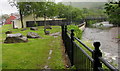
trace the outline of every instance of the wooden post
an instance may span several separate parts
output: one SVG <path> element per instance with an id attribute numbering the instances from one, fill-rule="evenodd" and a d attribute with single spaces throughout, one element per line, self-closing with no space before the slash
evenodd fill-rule
<path id="1" fill-rule="evenodd" d="M 99 67 L 103 68 L 102 67 L 102 64 L 99 59 L 99 57 L 102 57 L 102 54 L 99 48 L 100 46 L 100 42 L 94 42 L 93 44 L 95 48 L 93 51 L 93 52 L 92 56 L 94 60 L 93 65 L 93 71 L 99 71 L 98 68 Z"/>
<path id="2" fill-rule="evenodd" d="M 74 30 L 72 28 L 71 33 L 71 66 L 75 65 L 74 64 L 74 49 L 73 45 L 74 37 Z"/>

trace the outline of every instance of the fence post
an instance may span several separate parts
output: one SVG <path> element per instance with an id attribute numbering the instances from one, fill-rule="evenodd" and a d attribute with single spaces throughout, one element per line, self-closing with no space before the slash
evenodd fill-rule
<path id="1" fill-rule="evenodd" d="M 65 25 L 65 34 L 67 34 L 67 25 Z"/>
<path id="2" fill-rule="evenodd" d="M 62 38 L 64 41 L 64 25 L 61 25 L 62 31 Z"/>
<path id="3" fill-rule="evenodd" d="M 93 51 L 93 52 L 92 56 L 94 60 L 93 65 L 93 71 L 99 71 L 98 68 L 99 67 L 103 68 L 102 67 L 102 64 L 99 59 L 99 57 L 102 57 L 102 53 L 99 48 L 100 46 L 100 42 L 94 42 L 93 44 L 95 48 Z"/>
<path id="4" fill-rule="evenodd" d="M 75 65 L 74 64 L 74 49 L 73 45 L 74 37 L 74 30 L 72 28 L 71 33 L 71 66 Z"/>

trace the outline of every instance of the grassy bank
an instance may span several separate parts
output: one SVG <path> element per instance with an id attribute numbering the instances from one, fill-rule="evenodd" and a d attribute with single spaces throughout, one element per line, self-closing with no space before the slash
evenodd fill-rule
<path id="1" fill-rule="evenodd" d="M 82 31 L 77 27 L 79 26 L 73 25 L 69 25 L 68 28 L 69 32 L 71 29 L 75 29 L 74 30 L 75 37 L 80 38 L 78 39 L 82 40 L 82 35 L 83 31 Z M 84 44 L 92 49 L 94 49 L 94 48 L 90 42 L 91 41 L 82 41 Z M 80 47 L 86 51 L 90 56 L 92 54 L 83 46 L 76 40 L 75 41 L 79 46 L 80 44 Z"/>
<path id="2" fill-rule="evenodd" d="M 2 39 L 2 34 L 1 36 L 2 30 L 0 26 L 0 71 L 2 68 L 2 41 L 1 43 Z"/>
<path id="3" fill-rule="evenodd" d="M 2 65 L 3 69 L 44 69 L 45 66 L 47 66 L 52 69 L 60 69 L 64 68 L 64 64 L 62 56 L 61 47 L 61 38 L 60 36 L 56 37 L 47 35 L 44 35 L 43 26 L 39 27 L 38 26 L 39 30 L 37 31 L 28 30 L 31 28 L 27 28 L 27 30 L 23 31 L 20 30 L 22 29 L 12 29 L 11 25 L 5 25 L 4 27 L 3 25 L 2 34 L 2 42 L 3 42 L 6 36 L 4 33 L 8 30 L 10 30 L 14 33 L 20 33 L 24 35 L 25 36 L 26 36 L 28 32 L 35 32 L 39 34 L 42 38 L 36 39 L 27 39 L 30 40 L 26 43 L 20 43 L 8 44 L 2 43 L 2 63 L 3 61 Z M 51 30 L 50 31 L 49 29 L 50 33 L 54 33 L 62 31 L 60 30 L 62 29 L 58 26 L 53 26 Z M 49 54 L 50 50 L 52 50 L 52 54 L 50 56 Z M 51 58 L 48 60 L 49 55 Z"/>

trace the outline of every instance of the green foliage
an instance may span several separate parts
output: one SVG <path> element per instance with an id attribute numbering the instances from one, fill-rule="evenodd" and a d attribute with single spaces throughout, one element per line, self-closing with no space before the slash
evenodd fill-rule
<path id="1" fill-rule="evenodd" d="M 55 17 L 62 18 L 66 18 L 68 20 L 73 20 L 80 21 L 78 20 L 83 19 L 87 17 L 92 17 L 90 16 L 95 17 L 104 16 L 103 10 L 101 9 L 96 9 L 98 10 L 94 9 L 89 9 L 85 8 L 81 9 L 73 7 L 70 5 L 65 5 L 61 3 L 55 4 L 57 3 L 51 2 L 22 2 L 18 3 L 20 9 L 22 10 L 22 14 L 25 16 L 30 14 L 34 14 L 36 19 L 38 17 L 50 18 Z"/>
<path id="2" fill-rule="evenodd" d="M 68 20 L 78 20 L 79 18 L 79 21 L 82 17 L 81 18 L 82 14 L 82 11 L 78 8 L 73 7 L 69 5 L 70 6 L 65 5 L 61 3 L 59 3 L 57 4 L 59 11 L 58 9 L 59 12 L 58 17 L 61 18 L 66 18 Z"/>
<path id="3" fill-rule="evenodd" d="M 72 66 L 68 69 L 74 70 L 78 69 L 75 67 L 75 65 Z"/>
<path id="4" fill-rule="evenodd" d="M 32 14 L 33 14 L 34 21 L 36 22 L 35 19 L 39 17 L 44 17 L 45 22 L 46 20 L 47 17 L 50 18 L 58 15 L 58 9 L 56 5 L 58 5 L 56 3 L 52 2 L 18 2 L 17 4 L 19 9 L 21 10 L 22 15 L 26 16 Z M 46 24 L 47 23 L 45 23 L 45 24 Z"/>
<path id="5" fill-rule="evenodd" d="M 100 7 L 101 8 L 95 8 L 89 9 L 85 8 L 81 9 L 73 7 L 69 5 L 63 5 L 62 3 L 58 3 L 59 13 L 58 17 L 61 18 L 65 18 L 69 20 L 73 20 L 78 21 L 81 19 L 83 19 L 89 17 L 106 17 L 106 15 L 104 13 L 104 9 Z"/>
<path id="6" fill-rule="evenodd" d="M 69 32 L 71 29 L 74 29 L 75 38 L 76 37 L 80 39 L 82 38 L 82 31 L 77 27 L 79 26 L 73 25 L 69 25 L 68 28 Z"/>
<path id="7" fill-rule="evenodd" d="M 92 20 L 91 20 L 87 22 L 87 26 L 89 27 L 93 27 L 91 26 L 97 22 L 98 21 Z"/>
<path id="8" fill-rule="evenodd" d="M 18 4 L 20 9 L 22 10 L 22 14 L 25 16 L 31 14 L 35 14 L 35 17 L 42 17 L 46 16 L 49 17 L 56 16 L 58 14 L 58 10 L 56 6 L 56 3 L 52 2 L 19 2 Z"/>
<path id="9" fill-rule="evenodd" d="M 94 8 L 92 9 L 83 8 L 82 11 L 82 16 L 83 18 L 87 18 L 90 17 L 88 18 L 93 17 L 106 17 L 106 15 L 104 13 L 104 9 L 95 8 L 94 10 Z"/>
<path id="10" fill-rule="evenodd" d="M 118 36 L 116 38 L 120 39 L 120 34 L 118 34 Z"/>
<path id="11" fill-rule="evenodd" d="M 120 6 L 120 1 L 118 2 L 113 3 L 115 2 L 106 3 L 105 6 L 105 8 L 106 12 L 104 12 L 108 15 L 109 19 L 108 19 L 113 25 L 118 26 L 116 25 L 120 26 L 120 8 L 119 4 Z"/>
<path id="12" fill-rule="evenodd" d="M 36 23 L 33 25 L 37 27 L 38 25 L 38 23 Z"/>

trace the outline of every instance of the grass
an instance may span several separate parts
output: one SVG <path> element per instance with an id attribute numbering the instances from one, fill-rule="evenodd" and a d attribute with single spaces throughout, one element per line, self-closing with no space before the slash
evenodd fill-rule
<path id="1" fill-rule="evenodd" d="M 92 57 L 92 53 L 81 44 L 80 43 L 76 41 L 76 42 L 87 54 Z M 92 45 L 90 41 L 82 41 L 83 43 L 91 49 L 94 50 L 94 46 Z"/>
<path id="2" fill-rule="evenodd" d="M 74 31 L 74 36 L 80 39 L 82 38 L 82 30 L 80 30 L 78 26 L 74 25 L 69 25 L 68 27 L 68 31 L 71 31 L 72 28 Z"/>
<path id="3" fill-rule="evenodd" d="M 68 31 L 71 31 L 69 30 L 74 29 L 74 34 L 76 35 L 73 35 L 81 40 L 82 38 L 82 31 L 77 27 L 79 26 L 73 25 L 69 25 L 68 27 Z M 91 56 L 92 56 L 90 52 L 82 45 L 76 40 L 75 41 L 82 49 L 86 51 L 86 53 L 87 53 Z M 94 48 L 90 42 L 91 41 L 82 41 L 84 44 L 92 49 L 94 49 Z"/>
<path id="4" fill-rule="evenodd" d="M 116 38 L 120 39 L 120 35 L 119 33 L 117 38 L 116 36 Z"/>
<path id="5" fill-rule="evenodd" d="M 1 32 L 2 34 L 2 29 L 0 27 L 0 71 L 2 68 L 2 42 L 1 44 L 2 40 L 2 37 Z"/>
<path id="6" fill-rule="evenodd" d="M 61 37 L 59 36 L 55 38 L 53 36 L 45 35 L 44 36 L 43 26 L 39 27 L 38 26 L 39 30 L 37 31 L 28 30 L 31 28 L 27 28 L 27 30 L 23 31 L 20 30 L 22 29 L 12 29 L 11 25 L 5 25 L 1 28 L 3 28 L 2 31 L 3 35 L 2 33 L 2 42 L 3 42 L 6 36 L 4 33 L 8 30 L 10 30 L 14 33 L 21 33 L 25 36 L 26 36 L 28 32 L 35 32 L 39 34 L 42 38 L 38 39 L 27 39 L 30 40 L 26 43 L 20 43 L 8 44 L 2 43 L 2 68 L 5 69 L 44 69 L 44 66 L 47 65 L 48 65 L 49 68 L 54 69 L 62 69 L 64 68 L 64 64 L 62 56 L 61 45 Z M 53 29 L 49 30 L 51 32 L 49 33 L 61 32 L 61 28 L 58 26 L 52 26 Z M 53 50 L 53 53 L 50 55 L 49 56 L 49 51 L 52 50 Z M 49 61 L 48 58 L 50 56 L 51 56 L 51 58 Z"/>

